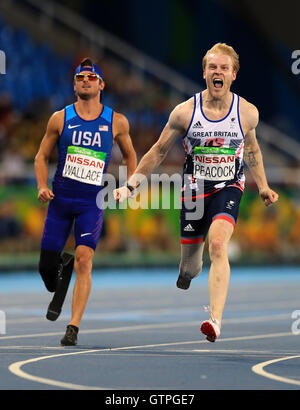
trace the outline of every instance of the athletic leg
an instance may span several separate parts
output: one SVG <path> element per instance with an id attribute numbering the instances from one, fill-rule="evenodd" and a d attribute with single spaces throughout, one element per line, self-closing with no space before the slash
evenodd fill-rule
<path id="1" fill-rule="evenodd" d="M 228 243 L 233 231 L 233 225 L 224 220 L 216 220 L 211 225 L 209 232 L 209 251 L 211 262 L 208 285 L 209 285 L 210 307 L 210 318 L 202 323 L 200 331 L 205 334 L 208 341 L 213 342 L 220 336 L 220 333 L 222 317 L 227 295 L 230 277 L 230 269 L 227 252 Z"/>
<path id="2" fill-rule="evenodd" d="M 222 316 L 227 296 L 230 277 L 230 267 L 228 257 L 228 244 L 234 229 L 232 224 L 225 220 L 218 219 L 214 221 L 211 225 L 209 232 L 209 253 L 211 261 L 211 265 L 209 273 L 209 279 L 208 283 L 209 287 L 210 303 L 210 307 L 213 317 L 218 320 L 221 329 L 221 324 Z"/>
<path id="3" fill-rule="evenodd" d="M 103 210 L 99 210 L 96 204 L 88 202 L 81 202 L 77 210 L 82 212 L 76 217 L 74 231 L 76 243 L 76 247 L 74 268 L 76 273 L 76 277 L 74 286 L 72 302 L 72 315 L 65 335 L 61 342 L 62 345 L 75 345 L 77 342 L 77 334 L 79 330 L 79 326 L 87 303 L 91 288 L 91 277 L 94 252 L 101 234 L 103 219 Z"/>
<path id="4" fill-rule="evenodd" d="M 211 221 L 210 227 L 208 232 L 209 244 L 209 253 L 211 261 L 209 276 L 210 319 L 202 323 L 201 330 L 207 337 L 207 340 L 214 342 L 220 334 L 221 325 L 224 307 L 226 302 L 230 277 L 230 267 L 228 257 L 228 243 L 233 233 L 238 214 L 239 206 L 242 194 L 238 188 L 229 187 L 223 189 L 215 195 L 214 199 L 211 203 L 208 211 Z"/>
<path id="5" fill-rule="evenodd" d="M 90 293 L 91 287 L 91 282 L 92 262 L 94 254 L 94 250 L 89 247 L 83 245 L 79 245 L 76 249 L 75 260 L 74 268 L 76 273 L 76 278 L 73 292 L 72 307 L 72 315 L 69 324 L 74 326 L 79 327 L 86 305 Z"/>
<path id="6" fill-rule="evenodd" d="M 48 291 L 53 292 L 56 290 L 57 278 L 62 264 L 61 254 L 72 228 L 73 217 L 65 213 L 65 208 L 70 209 L 69 203 L 66 204 L 63 200 L 56 198 L 50 202 L 44 227 L 41 243 L 41 248 L 39 264 L 39 271 Z"/>
<path id="7" fill-rule="evenodd" d="M 91 283 L 92 261 L 94 253 L 94 250 L 89 247 L 80 244 L 76 249 L 74 266 L 76 274 L 76 277 L 73 291 L 72 306 L 72 312 L 71 319 L 67 327 L 65 335 L 61 340 L 61 345 L 65 346 L 77 344 L 77 335 L 79 330 L 79 326 L 84 312 L 91 288 Z"/>

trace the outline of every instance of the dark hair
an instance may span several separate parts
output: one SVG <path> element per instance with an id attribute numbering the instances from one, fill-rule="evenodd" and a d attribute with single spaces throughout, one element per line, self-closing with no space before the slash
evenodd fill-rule
<path id="1" fill-rule="evenodd" d="M 93 63 L 91 59 L 88 57 L 87 57 L 83 59 L 80 63 L 81 68 L 84 67 L 88 66 L 89 67 L 93 67 Z"/>

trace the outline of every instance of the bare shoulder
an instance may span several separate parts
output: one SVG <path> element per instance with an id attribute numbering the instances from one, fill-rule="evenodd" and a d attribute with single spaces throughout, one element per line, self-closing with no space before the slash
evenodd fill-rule
<path id="1" fill-rule="evenodd" d="M 191 97 L 191 98 L 176 106 L 172 112 L 171 113 L 169 119 L 169 126 L 174 129 L 184 132 L 186 131 L 190 123 L 194 110 L 194 97 Z"/>
<path id="2" fill-rule="evenodd" d="M 65 112 L 64 114 L 64 108 L 63 110 L 57 111 L 53 113 L 49 119 L 47 127 L 47 132 L 53 133 L 58 132 L 60 135 L 63 129 Z"/>
<path id="3" fill-rule="evenodd" d="M 113 121 L 113 132 L 115 136 L 119 135 L 120 134 L 129 133 L 129 123 L 127 118 L 124 114 L 116 112 L 114 112 Z"/>
<path id="4" fill-rule="evenodd" d="M 64 121 L 65 112 L 63 108 L 62 110 L 57 111 L 52 114 L 49 120 L 50 121 L 55 122 L 59 122 Z"/>
<path id="5" fill-rule="evenodd" d="M 258 124 L 259 120 L 259 112 L 256 106 L 245 99 L 241 97 L 240 98 L 240 115 L 242 123 L 246 124 L 247 128 L 249 131 L 253 129 L 255 129 Z"/>

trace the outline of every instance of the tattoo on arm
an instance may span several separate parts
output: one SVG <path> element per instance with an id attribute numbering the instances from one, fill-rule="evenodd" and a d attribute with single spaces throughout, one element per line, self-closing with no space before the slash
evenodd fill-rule
<path id="1" fill-rule="evenodd" d="M 251 151 L 245 152 L 245 159 L 248 166 L 250 168 L 257 166 L 260 163 L 258 163 L 256 155 L 258 154 L 259 150 L 255 150 L 257 151 Z"/>

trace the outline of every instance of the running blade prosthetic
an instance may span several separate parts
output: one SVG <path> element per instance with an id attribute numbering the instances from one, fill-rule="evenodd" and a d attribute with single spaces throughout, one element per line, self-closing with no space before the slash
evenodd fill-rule
<path id="1" fill-rule="evenodd" d="M 55 321 L 59 317 L 68 289 L 72 274 L 74 265 L 74 257 L 71 255 L 63 252 L 62 257 L 62 264 L 60 265 L 60 269 L 58 274 L 57 285 L 53 298 L 48 307 L 48 312 L 47 310 L 46 318 L 51 321 Z"/>
<path id="2" fill-rule="evenodd" d="M 176 285 L 179 288 L 185 290 L 189 289 L 192 278 L 189 274 L 181 275 L 179 274 Z"/>

